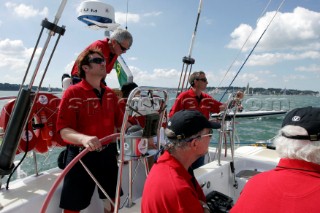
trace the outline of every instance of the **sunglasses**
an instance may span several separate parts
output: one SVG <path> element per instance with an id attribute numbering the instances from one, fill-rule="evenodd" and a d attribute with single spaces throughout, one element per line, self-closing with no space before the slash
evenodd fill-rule
<path id="1" fill-rule="evenodd" d="M 207 136 L 211 138 L 212 138 L 213 134 L 203 134 L 205 135 L 200 135 L 200 138 L 207 137 Z"/>
<path id="2" fill-rule="evenodd" d="M 130 49 L 131 48 L 126 48 L 122 46 L 120 42 L 116 41 L 117 43 L 120 47 L 122 51 L 123 52 L 124 52 Z"/>
<path id="3" fill-rule="evenodd" d="M 201 135 L 199 136 L 200 138 L 209 136 L 211 138 L 213 135 L 213 131 L 211 128 L 208 133 L 208 134 Z"/>
<path id="4" fill-rule="evenodd" d="M 197 80 L 205 82 L 209 82 L 207 80 L 207 78 L 198 78 L 200 79 L 195 79 Z"/>
<path id="5" fill-rule="evenodd" d="M 105 64 L 106 62 L 104 58 L 93 58 L 89 60 L 89 63 L 101 64 Z"/>
<path id="6" fill-rule="evenodd" d="M 210 129 L 208 133 L 207 134 L 199 135 L 195 137 L 191 138 L 190 138 L 185 142 L 190 142 L 195 139 L 199 139 L 204 137 L 208 137 L 212 138 L 213 134 L 213 129 Z"/>

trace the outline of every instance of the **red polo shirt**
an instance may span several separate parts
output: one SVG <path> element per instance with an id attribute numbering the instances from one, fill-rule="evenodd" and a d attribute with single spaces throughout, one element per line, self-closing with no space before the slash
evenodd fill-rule
<path id="1" fill-rule="evenodd" d="M 106 73 L 109 74 L 113 68 L 114 64 L 116 61 L 118 56 L 116 55 L 114 55 L 112 59 L 110 56 L 110 50 L 108 44 L 109 39 L 107 38 L 103 40 L 98 40 L 89 45 L 86 49 L 88 49 L 94 47 L 100 48 L 106 60 Z M 78 76 L 78 70 L 77 61 L 75 61 L 71 72 L 71 76 Z"/>
<path id="2" fill-rule="evenodd" d="M 64 93 L 59 107 L 57 123 L 57 131 L 67 127 L 87 135 L 96 136 L 100 139 L 115 132 L 115 127 L 121 127 L 123 115 L 118 106 L 118 99 L 115 93 L 109 88 L 101 84 L 101 87 L 105 89 L 105 91 L 102 97 L 101 102 L 95 93 L 92 86 L 88 84 L 84 79 L 80 83 L 70 86 Z"/>
<path id="3" fill-rule="evenodd" d="M 186 91 L 181 93 L 177 98 L 169 113 L 169 117 L 171 117 L 177 112 L 184 109 L 191 109 L 200 111 L 208 120 L 210 116 L 210 113 L 216 113 L 220 112 L 220 108 L 218 107 L 222 105 L 222 103 L 215 100 L 210 96 L 207 94 L 202 92 L 200 98 L 198 99 L 194 91 L 193 91 L 191 87 L 190 89 Z"/>
<path id="4" fill-rule="evenodd" d="M 280 159 L 278 166 L 273 170 L 259 174 L 253 177 L 248 181 L 235 205 L 231 210 L 231 213 L 271 213 L 313 213 L 320 212 L 320 207 L 319 203 L 320 195 L 320 165 L 307 162 L 301 160 L 287 159 Z"/>
<path id="5" fill-rule="evenodd" d="M 205 201 L 205 196 L 197 181 L 195 181 L 195 187 L 192 181 L 192 177 L 184 167 L 171 155 L 166 150 L 164 153 L 153 166 L 149 174 L 145 183 L 142 199 L 141 210 L 142 213 L 180 213 L 203 213 L 203 208 L 199 201 L 200 200 Z"/>

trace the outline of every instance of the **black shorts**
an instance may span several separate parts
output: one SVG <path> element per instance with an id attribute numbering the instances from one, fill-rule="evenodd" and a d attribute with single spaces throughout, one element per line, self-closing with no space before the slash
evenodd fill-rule
<path id="1" fill-rule="evenodd" d="M 61 195 L 60 204 L 60 208 L 65 209 L 77 211 L 87 208 L 89 206 L 96 184 L 82 166 L 80 162 L 77 162 L 71 170 L 65 176 Z M 116 190 L 118 169 L 117 162 L 117 153 L 116 144 L 111 144 L 100 152 L 93 151 L 86 154 L 81 160 L 91 172 L 100 184 L 111 198 L 115 198 Z M 68 151 L 67 163 L 70 163 L 74 157 L 79 154 L 79 147 L 69 146 Z M 102 200 L 106 198 L 99 188 L 99 196 Z"/>

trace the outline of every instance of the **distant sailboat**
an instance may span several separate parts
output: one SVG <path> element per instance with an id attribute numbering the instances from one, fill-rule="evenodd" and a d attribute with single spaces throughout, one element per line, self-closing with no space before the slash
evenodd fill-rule
<path id="1" fill-rule="evenodd" d="M 285 95 L 287 95 L 286 90 L 287 92 L 286 88 L 282 89 L 280 92 L 280 94 Z"/>
<path id="2" fill-rule="evenodd" d="M 244 93 L 246 96 L 252 96 L 253 94 L 253 88 L 251 94 L 250 91 L 249 83 L 248 82 L 246 89 Z"/>
<path id="3" fill-rule="evenodd" d="M 213 89 L 207 92 L 210 96 L 213 96 L 217 94 L 222 94 L 222 91 L 219 90 L 219 88 L 215 88 L 217 89 Z"/>
<path id="4" fill-rule="evenodd" d="M 49 83 L 48 92 L 52 92 L 52 90 L 50 86 L 50 85 Z"/>

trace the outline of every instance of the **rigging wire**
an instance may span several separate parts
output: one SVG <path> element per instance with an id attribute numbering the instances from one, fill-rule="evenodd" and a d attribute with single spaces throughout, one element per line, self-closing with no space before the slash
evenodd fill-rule
<path id="1" fill-rule="evenodd" d="M 231 82 L 220 99 L 220 101 L 223 99 L 228 90 L 231 86 L 234 81 L 235 80 L 242 69 L 251 55 L 262 38 L 267 30 L 278 13 L 283 4 L 284 4 L 285 0 L 283 0 L 280 4 L 277 10 L 268 24 L 263 32 L 260 36 L 259 38 L 250 52 L 236 74 Z"/>
<path id="2" fill-rule="evenodd" d="M 225 74 L 220 82 L 217 87 L 217 89 L 220 88 L 220 87 L 222 83 L 225 79 L 227 75 L 235 63 L 236 61 L 239 57 L 242 51 L 247 43 L 251 37 L 253 33 L 254 30 L 252 29 L 249 35 L 243 44 L 241 48 L 236 56 L 227 70 Z M 272 1 L 273 0 L 269 0 L 268 4 L 266 6 L 261 13 L 257 21 L 257 26 L 260 21 L 260 20 L 265 13 L 267 9 Z"/>

